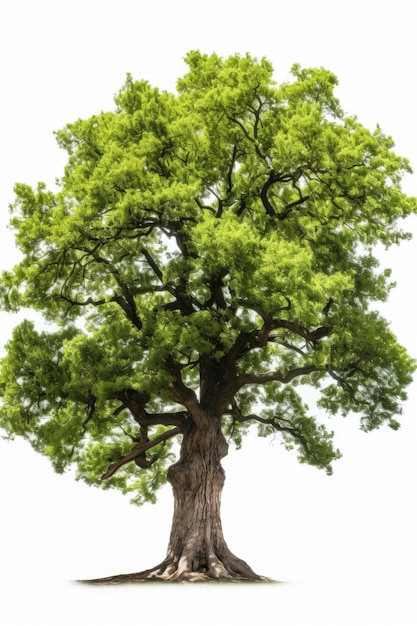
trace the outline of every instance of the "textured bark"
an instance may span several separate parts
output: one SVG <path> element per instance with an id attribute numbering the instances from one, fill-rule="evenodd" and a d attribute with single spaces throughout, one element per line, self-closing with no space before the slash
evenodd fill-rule
<path id="1" fill-rule="evenodd" d="M 226 578 L 237 577 L 256 578 L 255 574 L 247 564 L 233 555 L 228 548 L 224 539 L 220 515 L 221 495 L 225 478 L 224 471 L 221 465 L 221 460 L 227 453 L 228 447 L 220 429 L 220 422 L 209 421 L 208 428 L 199 429 L 191 422 L 184 437 L 179 461 L 169 469 L 168 478 L 174 491 L 174 513 L 166 566 L 163 574 L 177 578 L 195 578 L 199 573 L 211 578 Z"/>
<path id="2" fill-rule="evenodd" d="M 220 420 L 208 419 L 204 428 L 198 428 L 194 421 L 190 419 L 184 432 L 179 461 L 168 470 L 168 479 L 172 486 L 174 495 L 174 513 L 167 555 L 164 561 L 154 568 L 135 574 L 128 574 L 90 581 L 96 583 L 117 583 L 149 580 L 200 581 L 219 579 L 232 581 L 261 580 L 244 561 L 232 554 L 224 539 L 220 515 L 221 494 L 225 478 L 221 460 L 227 453 L 228 447 L 220 428 Z"/>

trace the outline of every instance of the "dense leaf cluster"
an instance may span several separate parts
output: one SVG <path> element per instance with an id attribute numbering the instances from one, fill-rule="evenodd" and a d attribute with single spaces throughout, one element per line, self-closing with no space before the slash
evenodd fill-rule
<path id="1" fill-rule="evenodd" d="M 280 432 L 286 445 L 298 447 L 300 460 L 330 470 L 330 462 L 340 455 L 332 446 L 332 435 L 309 411 L 301 398 L 303 384 L 315 387 L 320 398 L 318 404 L 332 414 L 358 412 L 364 430 L 375 429 L 385 422 L 395 430 L 414 365 L 372 303 L 385 300 L 391 287 L 388 271 L 379 271 L 372 247 L 381 241 L 387 247 L 409 236 L 398 228 L 399 221 L 416 210 L 416 201 L 402 193 L 399 181 L 410 165 L 392 151 L 393 143 L 378 127 L 373 133 L 343 112 L 334 94 L 337 78 L 327 70 L 293 68 L 293 81 L 276 87 L 270 62 L 236 55 L 227 59 L 190 52 L 186 58 L 190 71 L 178 81 L 177 94 L 162 92 L 129 76 L 115 100 L 116 110 L 71 123 L 56 135 L 60 146 L 68 152 L 68 162 L 57 192 L 18 183 L 11 221 L 23 259 L 12 271 L 3 273 L 0 286 L 1 306 L 11 311 L 30 306 L 53 324 L 48 331 L 39 332 L 27 321 L 16 328 L 1 366 L 1 426 L 9 433 L 25 436 L 36 449 L 50 457 L 58 471 L 75 462 L 79 477 L 97 485 L 103 472 L 108 479 L 101 484 L 142 493 L 139 499 L 152 499 L 155 490 L 165 479 L 164 469 L 171 456 L 171 445 L 189 419 L 199 420 L 201 412 L 223 419 L 225 433 L 238 444 L 249 425 L 257 422 L 262 435 Z"/>

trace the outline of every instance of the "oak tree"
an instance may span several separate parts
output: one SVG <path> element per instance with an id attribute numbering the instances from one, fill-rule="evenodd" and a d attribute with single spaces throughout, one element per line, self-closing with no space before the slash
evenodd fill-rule
<path id="1" fill-rule="evenodd" d="M 343 111 L 334 93 L 338 81 L 329 70 L 292 67 L 292 80 L 276 86 L 270 62 L 236 54 L 226 59 L 193 51 L 187 55 L 188 73 L 178 81 L 176 94 L 162 91 L 129 76 L 115 99 L 115 110 L 73 122 L 56 134 L 59 145 L 68 152 L 68 161 L 57 190 L 16 184 L 11 221 L 22 260 L 1 278 L 0 301 L 7 312 L 28 307 L 40 313 L 49 325 L 39 329 L 27 320 L 16 326 L 1 365 L 0 391 L 2 398 L 0 425 L 8 434 L 25 437 L 37 451 L 49 457 L 58 473 L 75 466 L 77 479 L 131 493 L 135 502 L 154 501 L 156 490 L 168 480 L 174 491 L 174 513 L 167 555 L 159 565 L 129 578 L 199 580 L 208 578 L 259 579 L 248 565 L 230 552 L 223 536 L 219 506 L 225 476 L 221 464 L 231 442 L 238 445 L 251 425 L 257 425 L 261 436 L 279 434 L 285 447 L 296 449 L 300 460 L 331 473 L 331 463 L 340 456 L 320 414 L 358 414 L 365 432 L 386 424 L 395 430 L 415 364 L 377 311 L 376 303 L 385 300 L 392 286 L 389 271 L 379 269 L 374 246 L 398 244 L 410 235 L 400 229 L 399 221 L 416 211 L 416 201 L 403 193 L 399 184 L 410 163 L 393 153 L 393 141 L 378 128 L 372 132 Z M 318 406 L 308 407 L 302 390 L 313 387 Z"/>

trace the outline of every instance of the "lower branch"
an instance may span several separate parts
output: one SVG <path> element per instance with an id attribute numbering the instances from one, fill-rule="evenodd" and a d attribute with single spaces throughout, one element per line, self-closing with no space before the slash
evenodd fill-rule
<path id="1" fill-rule="evenodd" d="M 160 443 L 176 435 L 181 433 L 180 428 L 173 428 L 150 441 L 136 445 L 129 454 L 123 457 L 116 462 L 109 466 L 108 470 L 101 476 L 102 480 L 108 479 L 121 467 L 127 463 L 134 460 L 148 450 Z"/>
<path id="2" fill-rule="evenodd" d="M 232 407 L 231 414 L 234 420 L 240 422 L 246 422 L 251 421 L 260 423 L 272 427 L 275 431 L 288 434 L 299 444 L 304 451 L 305 455 L 310 458 L 313 463 L 312 464 L 320 468 L 324 468 L 328 474 L 332 474 L 332 469 L 328 461 L 325 462 L 316 455 L 308 441 L 299 428 L 293 424 L 290 420 L 281 417 L 276 419 L 264 418 L 256 414 L 243 415 L 235 400 L 231 403 Z"/>

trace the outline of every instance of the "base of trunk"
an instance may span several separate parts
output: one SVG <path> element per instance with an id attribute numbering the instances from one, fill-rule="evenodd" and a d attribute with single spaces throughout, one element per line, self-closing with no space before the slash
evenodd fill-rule
<path id="1" fill-rule="evenodd" d="M 180 558 L 168 557 L 156 567 L 136 573 L 116 575 L 107 577 L 80 581 L 79 582 L 94 584 L 118 584 L 140 582 L 259 582 L 276 582 L 270 579 L 255 574 L 249 566 L 242 560 L 229 553 L 229 557 L 221 562 L 215 555 L 210 559 L 208 567 L 200 567 L 196 570 L 191 567 L 189 559 L 183 556 Z"/>
<path id="2" fill-rule="evenodd" d="M 114 585 L 132 583 L 195 583 L 276 583 L 276 581 L 267 577 L 256 575 L 252 577 L 244 576 L 227 576 L 215 578 L 211 577 L 203 572 L 191 572 L 175 575 L 168 574 L 165 572 L 161 572 L 161 566 L 155 568 L 136 573 L 114 575 L 107 577 L 93 579 L 79 580 L 77 582 L 96 585 Z"/>
<path id="3" fill-rule="evenodd" d="M 170 538 L 166 558 L 154 568 L 137 573 L 112 576 L 85 581 L 95 584 L 114 584 L 151 581 L 204 582 L 220 581 L 227 582 L 260 582 L 269 580 L 254 573 L 246 562 L 236 557 L 229 549 L 224 539 L 220 514 L 221 494 L 225 478 L 221 460 L 227 453 L 227 443 L 222 433 L 220 420 L 208 415 L 203 428 L 199 427 L 190 419 L 184 428 L 179 460 L 169 468 L 167 477 L 173 488 L 174 500 L 174 511 Z"/>

